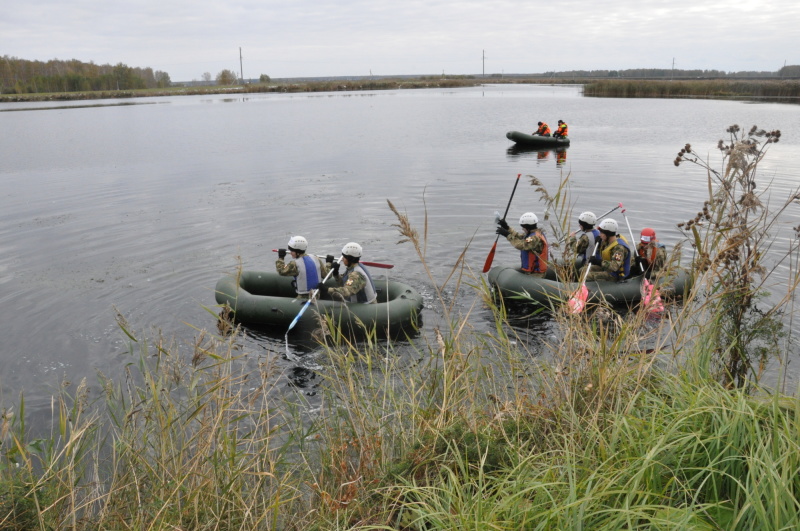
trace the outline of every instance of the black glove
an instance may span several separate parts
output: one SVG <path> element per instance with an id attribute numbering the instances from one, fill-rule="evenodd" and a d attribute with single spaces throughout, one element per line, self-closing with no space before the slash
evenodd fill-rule
<path id="1" fill-rule="evenodd" d="M 325 259 L 326 263 L 331 264 L 334 262 L 335 258 L 333 255 L 327 255 Z"/>
<path id="2" fill-rule="evenodd" d="M 287 250 L 282 248 L 280 249 L 278 249 L 278 255 L 279 259 L 284 259 L 287 253 Z"/>
<path id="3" fill-rule="evenodd" d="M 320 283 L 317 287 L 319 294 L 320 297 L 326 296 L 328 292 L 328 288 L 325 284 L 321 283 Z"/>
<path id="4" fill-rule="evenodd" d="M 589 263 L 592 265 L 597 266 L 601 266 L 603 261 L 599 258 L 595 256 L 591 256 L 589 259 Z"/>
<path id="5" fill-rule="evenodd" d="M 496 234 L 506 237 L 510 234 L 510 231 L 509 230 L 502 227 L 498 227 L 496 230 Z"/>
<path id="6" fill-rule="evenodd" d="M 497 222 L 499 226 L 506 230 L 509 230 L 509 226 L 505 219 L 501 219 Z"/>
<path id="7" fill-rule="evenodd" d="M 333 273 L 333 275 L 338 277 L 339 275 L 339 270 L 340 264 L 339 262 L 335 262 L 331 265 L 331 269 Z"/>

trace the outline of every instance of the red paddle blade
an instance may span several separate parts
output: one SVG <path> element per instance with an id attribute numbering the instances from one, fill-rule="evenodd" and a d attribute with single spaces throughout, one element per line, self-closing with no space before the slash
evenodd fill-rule
<path id="1" fill-rule="evenodd" d="M 364 261 L 360 261 L 361 264 L 371 267 L 387 269 L 391 269 L 395 266 L 392 264 L 388 264 L 372 262 Z"/>
<path id="2" fill-rule="evenodd" d="M 492 265 L 496 250 L 497 241 L 496 239 L 486 259 L 482 272 L 487 273 L 490 269 Z"/>
<path id="3" fill-rule="evenodd" d="M 654 314 L 659 314 L 664 312 L 665 308 L 659 292 L 651 282 L 647 279 L 643 279 L 642 290 L 642 303 L 649 313 Z"/>
<path id="4" fill-rule="evenodd" d="M 568 301 L 569 308 L 571 313 L 576 314 L 582 312 L 586 305 L 588 297 L 588 289 L 585 284 L 582 284 L 580 289 L 576 291 L 574 296 Z"/>

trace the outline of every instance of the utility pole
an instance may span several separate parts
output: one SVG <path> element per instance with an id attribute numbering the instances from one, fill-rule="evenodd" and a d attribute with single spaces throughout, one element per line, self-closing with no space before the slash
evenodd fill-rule
<path id="1" fill-rule="evenodd" d="M 486 49 L 482 50 L 482 77 L 485 77 L 485 50 Z"/>
<path id="2" fill-rule="evenodd" d="M 671 81 L 674 80 L 674 76 L 675 62 L 675 58 L 673 57 L 672 65 L 671 80 Z"/>
<path id="3" fill-rule="evenodd" d="M 242 61 L 242 54 L 241 47 L 239 47 L 240 55 L 240 75 L 242 84 L 244 84 L 243 70 Z"/>

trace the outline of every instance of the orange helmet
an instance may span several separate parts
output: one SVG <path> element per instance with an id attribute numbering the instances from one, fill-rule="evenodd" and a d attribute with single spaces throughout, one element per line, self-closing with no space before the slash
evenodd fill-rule
<path id="1" fill-rule="evenodd" d="M 656 236 L 655 231 L 651 228 L 644 228 L 641 232 L 641 242 L 648 243 L 655 240 Z"/>

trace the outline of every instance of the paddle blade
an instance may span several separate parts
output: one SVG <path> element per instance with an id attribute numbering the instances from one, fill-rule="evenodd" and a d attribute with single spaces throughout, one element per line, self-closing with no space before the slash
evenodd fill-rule
<path id="1" fill-rule="evenodd" d="M 300 311 L 290 324 L 287 330 L 287 334 L 295 326 L 311 303 L 313 298 L 316 294 L 316 290 L 314 290 L 310 299 L 306 302 L 304 304 Z"/>
<path id="2" fill-rule="evenodd" d="M 369 267 L 388 269 L 392 269 L 394 266 L 393 264 L 389 264 L 373 262 L 363 261 L 358 262 Z"/>
<path id="3" fill-rule="evenodd" d="M 651 282 L 645 278 L 642 285 L 642 303 L 650 314 L 659 314 L 664 312 L 665 310 L 664 304 L 659 292 Z"/>
<path id="4" fill-rule="evenodd" d="M 573 297 L 569 299 L 568 304 L 571 313 L 576 314 L 582 312 L 586 305 L 588 297 L 588 289 L 585 284 L 582 284 L 580 288 L 576 292 Z"/>
<path id="5" fill-rule="evenodd" d="M 492 265 L 496 250 L 497 244 L 497 239 L 496 239 L 486 259 L 482 272 L 487 273 L 490 269 Z"/>

